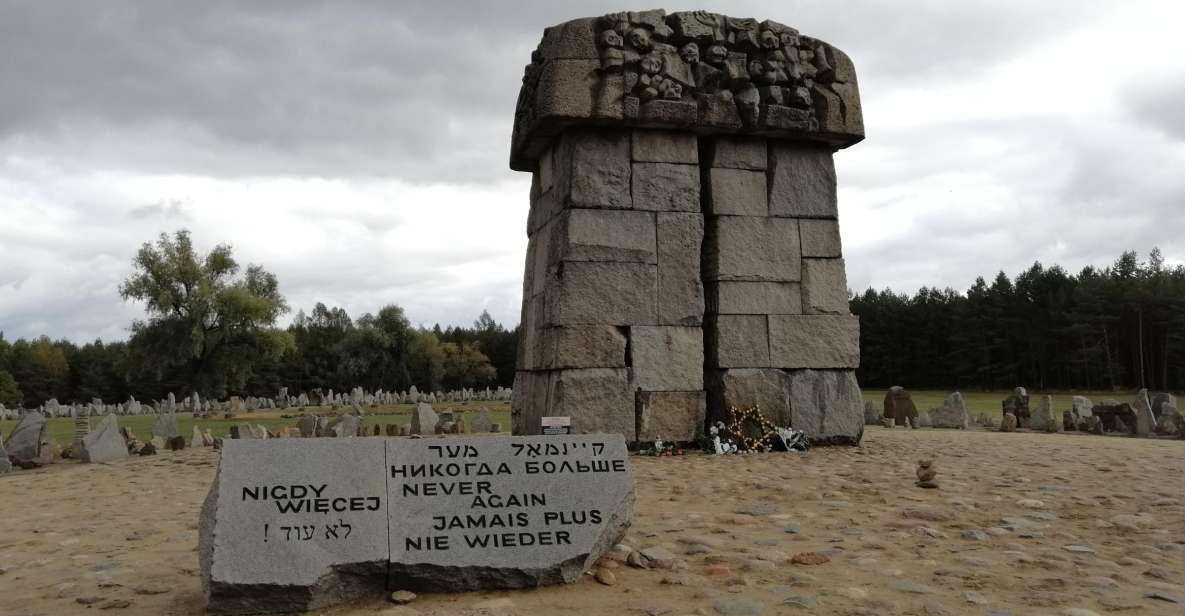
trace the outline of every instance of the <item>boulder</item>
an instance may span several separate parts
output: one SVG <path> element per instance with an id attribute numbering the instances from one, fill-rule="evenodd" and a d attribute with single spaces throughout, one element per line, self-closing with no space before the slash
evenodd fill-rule
<path id="1" fill-rule="evenodd" d="M 899 386 L 893 386 L 887 392 L 884 399 L 884 409 L 883 416 L 887 419 L 892 419 L 897 426 L 910 425 L 910 420 L 918 418 L 918 412 L 909 392 Z"/>
<path id="2" fill-rule="evenodd" d="M 953 392 L 945 398 L 943 406 L 930 411 L 929 416 L 933 428 L 964 429 L 969 428 L 970 417 L 961 392 Z"/>
<path id="3" fill-rule="evenodd" d="M 317 418 L 315 415 L 302 415 L 298 421 L 298 427 L 302 437 L 308 438 L 316 436 Z"/>
<path id="4" fill-rule="evenodd" d="M 411 433 L 419 435 L 430 435 L 435 433 L 436 427 L 439 420 L 438 416 L 429 403 L 418 403 L 412 414 Z"/>
<path id="5" fill-rule="evenodd" d="M 49 432 L 45 416 L 38 412 L 33 411 L 25 414 L 21 417 L 6 443 L 8 454 L 14 464 L 22 468 L 34 468 L 53 463 L 53 440 Z"/>
<path id="6" fill-rule="evenodd" d="M 1061 417 L 1057 415 L 1053 409 L 1053 405 L 1052 396 L 1042 396 L 1041 404 L 1035 409 L 1030 409 L 1030 420 L 1026 427 L 1033 430 L 1051 432 L 1057 432 L 1061 430 Z"/>
<path id="7" fill-rule="evenodd" d="M 1015 415 L 1006 412 L 1003 417 L 1000 428 L 1000 432 L 1016 432 L 1018 422 Z"/>
<path id="8" fill-rule="evenodd" d="M 127 443 L 119 429 L 117 417 L 113 414 L 107 414 L 92 431 L 83 438 L 80 459 L 87 463 L 103 463 L 123 459 L 128 457 Z"/>
<path id="9" fill-rule="evenodd" d="M 1029 427 L 1030 414 L 1029 407 L 1029 396 L 1025 387 L 1016 387 L 1012 395 L 1008 396 L 1002 403 L 1002 411 L 1014 415 L 1017 421 L 1017 427 Z"/>

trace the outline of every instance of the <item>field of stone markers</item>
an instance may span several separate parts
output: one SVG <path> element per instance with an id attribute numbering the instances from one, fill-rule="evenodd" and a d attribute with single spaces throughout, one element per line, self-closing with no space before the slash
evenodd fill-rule
<path id="1" fill-rule="evenodd" d="M 1116 613 L 1165 615 L 1185 613 L 1185 496 L 1180 479 L 1185 473 L 1185 441 L 983 430 L 891 429 L 869 426 L 862 446 L 815 448 L 807 452 L 725 456 L 631 457 L 636 479 L 636 512 L 632 528 L 610 558 L 576 584 L 525 591 L 425 594 L 399 607 L 380 597 L 317 612 L 332 615 L 383 614 L 390 616 L 508 616 L 517 614 L 652 615 L 905 614 L 1080 615 Z M 41 616 L 106 612 L 133 615 L 199 615 L 205 608 L 198 572 L 198 511 L 214 477 L 220 453 L 209 446 L 104 464 L 60 463 L 0 477 L 0 615 Z M 920 459 L 933 459 L 938 490 L 915 487 L 915 464 Z"/>

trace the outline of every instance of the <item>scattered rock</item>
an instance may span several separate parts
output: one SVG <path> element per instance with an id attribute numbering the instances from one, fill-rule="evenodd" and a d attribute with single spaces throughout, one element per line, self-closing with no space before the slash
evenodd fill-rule
<path id="1" fill-rule="evenodd" d="M 983 531 L 976 529 L 968 529 L 961 532 L 961 537 L 966 540 L 975 541 L 983 541 L 988 539 L 988 535 Z"/>
<path id="2" fill-rule="evenodd" d="M 716 599 L 713 603 L 714 609 L 720 614 L 727 616 L 757 616 L 762 613 L 763 604 L 757 600 L 741 597 L 723 597 Z"/>
<path id="3" fill-rule="evenodd" d="M 389 597 L 391 602 L 400 605 L 409 604 L 417 598 L 417 594 L 405 590 L 393 591 Z"/>
<path id="4" fill-rule="evenodd" d="M 816 552 L 802 552 L 794 555 L 791 559 L 791 563 L 801 565 L 819 565 L 824 564 L 830 561 L 829 557 L 823 554 Z"/>
<path id="5" fill-rule="evenodd" d="M 783 601 L 783 605 L 807 609 L 812 609 L 818 606 L 818 602 L 816 598 L 811 596 L 790 596 Z"/>
<path id="6" fill-rule="evenodd" d="M 988 598 L 983 594 L 976 591 L 965 591 L 962 596 L 965 602 L 975 605 L 987 605 L 989 602 Z"/>
<path id="7" fill-rule="evenodd" d="M 1185 604 L 1185 599 L 1167 593 L 1162 591 L 1151 591 L 1144 594 L 1145 598 L 1147 598 L 1177 604 Z"/>
<path id="8" fill-rule="evenodd" d="M 617 582 L 616 577 L 612 571 L 603 567 L 596 570 L 595 579 L 600 583 L 607 586 L 614 586 Z"/>
<path id="9" fill-rule="evenodd" d="M 906 580 L 897 580 L 892 583 L 892 588 L 899 591 L 916 594 L 929 594 L 934 591 L 931 587 Z"/>

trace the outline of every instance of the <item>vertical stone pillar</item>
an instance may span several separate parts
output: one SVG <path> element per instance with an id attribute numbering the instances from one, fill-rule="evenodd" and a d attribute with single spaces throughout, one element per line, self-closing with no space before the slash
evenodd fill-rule
<path id="1" fill-rule="evenodd" d="M 700 249 L 703 235 L 697 141 L 694 134 L 639 129 L 612 131 L 575 130 L 564 134 L 543 154 L 534 173 L 515 398 L 515 432 L 537 434 L 541 416 L 568 415 L 578 431 L 623 433 L 632 439 L 694 440 L 703 423 L 706 399 L 703 389 L 703 334 L 704 293 L 700 272 Z"/>
<path id="2" fill-rule="evenodd" d="M 515 433 L 538 434 L 541 416 L 570 416 L 577 432 L 620 432 L 632 440 L 693 440 L 703 432 L 706 417 L 722 417 L 730 406 L 760 405 L 771 420 L 803 429 L 816 440 L 846 442 L 858 440 L 863 414 L 853 370 L 858 364 L 858 322 L 849 314 L 838 226 L 833 150 L 859 141 L 864 136 L 854 70 L 843 52 L 781 24 L 695 12 L 640 11 L 572 21 L 548 29 L 525 72 L 516 115 L 510 166 L 533 173 L 519 353 L 513 404 Z"/>
<path id="3" fill-rule="evenodd" d="M 859 364 L 859 319 L 850 315 L 837 216 L 835 173 L 830 148 L 783 139 L 717 137 L 704 139 L 711 159 L 704 173 L 708 227 L 704 261 L 709 301 L 706 333 L 708 337 L 707 378 L 714 418 L 722 419 L 729 408 L 758 406 L 778 425 L 789 425 L 805 431 L 815 441 L 845 442 L 858 440 L 862 427 L 861 396 L 853 371 Z"/>

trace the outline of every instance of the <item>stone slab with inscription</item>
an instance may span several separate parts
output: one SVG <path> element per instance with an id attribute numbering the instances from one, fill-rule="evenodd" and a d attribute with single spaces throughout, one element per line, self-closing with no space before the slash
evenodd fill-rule
<path id="1" fill-rule="evenodd" d="M 307 611 L 392 589 L 447 591 L 527 587 L 575 581 L 622 538 L 632 518 L 634 484 L 624 438 L 620 435 L 516 437 L 495 436 L 436 439 L 300 439 L 226 440 L 215 482 L 202 509 L 199 542 L 202 577 L 210 613 L 247 614 Z"/>
<path id="2" fill-rule="evenodd" d="M 288 439 L 242 440 L 226 439 L 217 476 L 202 510 L 199 535 L 199 550 L 203 582 L 210 613 L 244 614 L 304 611 L 383 591 L 388 560 L 386 479 L 383 474 L 386 451 L 385 439 Z"/>
<path id="3" fill-rule="evenodd" d="M 434 591 L 529 587 L 575 581 L 622 538 L 632 517 L 634 489 L 625 441 L 621 435 L 482 437 L 441 440 L 389 440 L 387 447 L 391 561 L 389 574 L 391 587 Z"/>

